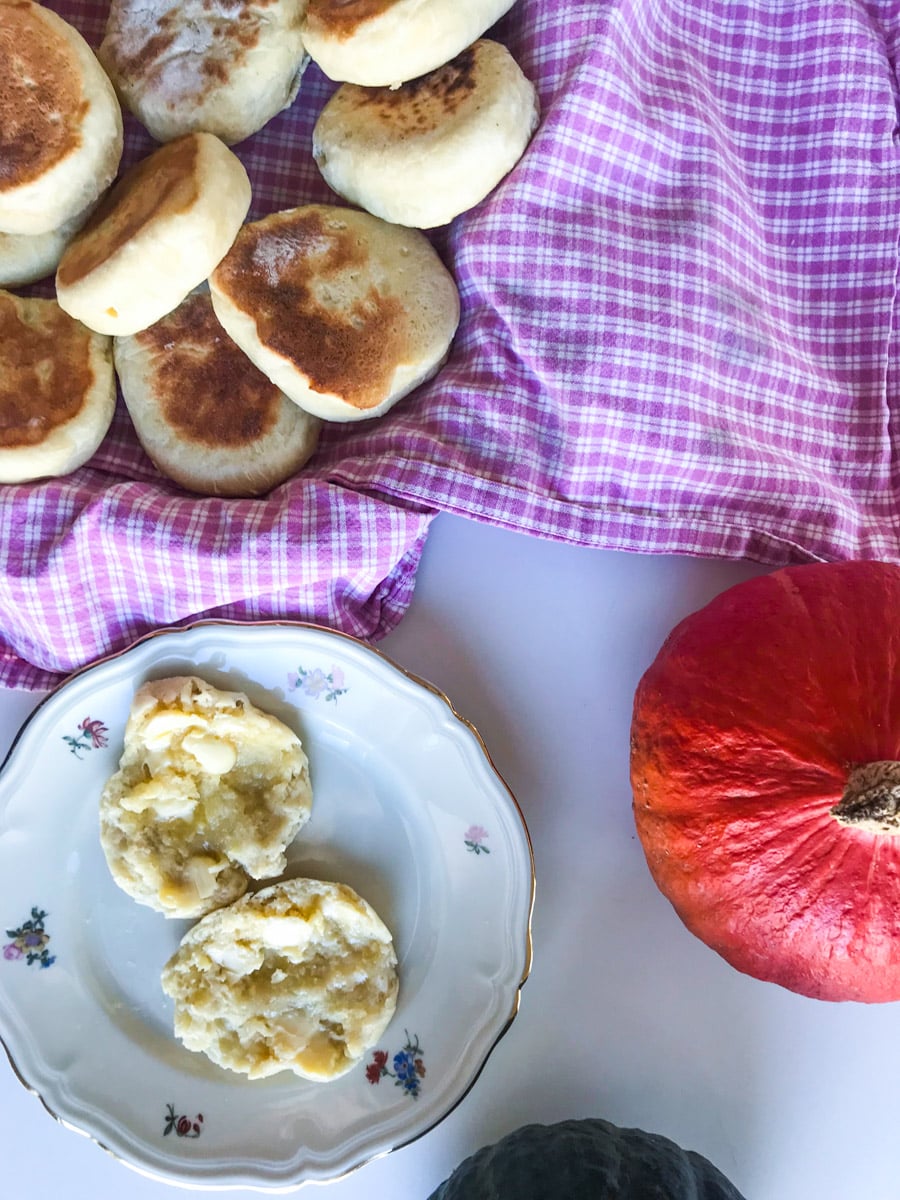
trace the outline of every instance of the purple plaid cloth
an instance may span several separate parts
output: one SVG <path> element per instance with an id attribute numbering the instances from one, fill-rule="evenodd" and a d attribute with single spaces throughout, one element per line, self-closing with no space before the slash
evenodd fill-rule
<path id="1" fill-rule="evenodd" d="M 405 612 L 430 518 L 442 509 L 540 536 L 606 548 L 751 558 L 766 562 L 853 557 L 900 559 L 900 504 L 893 447 L 900 443 L 891 399 L 898 387 L 893 321 L 900 223 L 896 58 L 900 5 L 879 0 L 519 0 L 496 30 L 540 91 L 544 119 L 524 159 L 489 199 L 434 236 L 460 287 L 464 315 L 450 360 L 441 375 L 376 422 L 328 427 L 315 458 L 299 476 L 259 501 L 200 500 L 164 483 L 140 450 L 123 411 L 92 462 L 65 480 L 0 489 L 0 683 L 38 686 L 152 628 L 204 615 L 311 618 L 376 639 Z M 253 216 L 308 201 L 334 200 L 310 159 L 311 126 L 333 86 L 312 66 L 291 109 L 237 148 L 254 182 Z M 71 0 L 53 5 L 97 45 L 107 6 Z M 126 163 L 149 152 L 150 139 L 129 119 Z"/>
<path id="2" fill-rule="evenodd" d="M 890 399 L 897 391 L 893 326 L 900 206 L 897 87 L 893 66 L 900 27 L 900 5 L 876 0 L 626 0 L 532 4 L 522 0 L 504 24 L 505 41 L 540 89 L 545 117 L 526 157 L 492 200 L 453 224 L 446 245 L 464 297 L 466 318 L 449 367 L 427 394 L 376 429 L 336 467 L 341 481 L 548 537 L 608 548 L 743 557 L 775 563 L 801 558 L 898 557 L 897 421 Z"/>

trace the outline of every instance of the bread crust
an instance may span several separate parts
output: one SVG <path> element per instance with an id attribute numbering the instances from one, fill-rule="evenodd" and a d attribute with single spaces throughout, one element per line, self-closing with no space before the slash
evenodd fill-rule
<path id="1" fill-rule="evenodd" d="M 237 156 L 212 134 L 195 132 L 164 145 L 128 170 L 108 193 L 63 254 L 56 275 L 57 298 L 64 309 L 96 331 L 125 337 L 146 328 L 174 309 L 190 291 L 201 284 L 230 247 L 250 206 L 251 190 L 248 174 Z"/>
<path id="2" fill-rule="evenodd" d="M 333 80 L 375 87 L 396 85 L 426 74 L 452 59 L 481 36 L 512 7 L 514 0 L 341 0 L 309 0 L 303 28 L 303 38 L 308 52 L 323 72 Z"/>
<path id="3" fill-rule="evenodd" d="M 77 215 L 57 228 L 38 234 L 20 234 L 0 233 L 0 287 L 19 287 L 53 276 L 66 248 L 74 236 L 85 223 L 92 209 L 92 204 L 87 210 Z"/>
<path id="4" fill-rule="evenodd" d="M 305 0 L 112 0 L 98 56 L 109 74 L 122 101 L 156 139 L 163 143 L 190 132 L 206 130 L 230 145 L 247 138 L 295 100 L 308 59 L 300 33 Z"/>
<path id="5" fill-rule="evenodd" d="M 179 307 L 146 330 L 114 342 L 115 363 L 123 398 L 142 446 L 161 473 L 188 490 L 204 495 L 255 496 L 267 492 L 303 467 L 316 448 L 322 422 L 295 405 L 260 372 L 225 332 L 213 311 L 206 287 L 189 295 Z"/>
<path id="6" fill-rule="evenodd" d="M 116 395 L 110 338 L 95 334 L 65 314 L 54 300 L 25 298 L 0 290 L 0 483 L 18 483 L 46 477 L 65 475 L 87 462 L 105 437 L 114 415 Z"/>
<path id="7" fill-rule="evenodd" d="M 245 225 L 228 254 L 209 278 L 214 310 L 225 329 L 257 366 L 298 405 L 325 420 L 350 421 L 378 417 L 440 369 L 446 358 L 459 321 L 459 296 L 452 277 L 422 232 L 393 225 L 358 210 L 328 205 L 309 205 L 277 213 Z"/>
<path id="8" fill-rule="evenodd" d="M 51 232 L 84 211 L 108 187 L 117 172 L 124 146 L 121 108 L 110 81 L 82 35 L 64 19 L 33 0 L 0 0 L 0 231 L 13 234 L 33 235 Z"/>
<path id="9" fill-rule="evenodd" d="M 536 91 L 504 45 L 481 38 L 448 63 L 397 88 L 368 88 L 343 83 L 321 111 L 313 132 L 313 156 L 325 180 L 340 196 L 389 222 L 420 228 L 442 226 L 483 200 L 518 163 L 539 123 L 539 104 Z"/>

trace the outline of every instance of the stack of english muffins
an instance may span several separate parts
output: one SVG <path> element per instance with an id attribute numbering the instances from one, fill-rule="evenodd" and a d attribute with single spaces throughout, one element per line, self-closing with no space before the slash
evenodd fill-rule
<path id="1" fill-rule="evenodd" d="M 505 46 L 482 35 L 513 5 L 507 0 L 111 0 L 96 55 L 75 25 L 32 0 L 0 0 L 0 66 L 9 82 L 0 132 L 0 289 L 0 484 L 70 473 L 90 459 L 110 429 L 118 386 L 137 439 L 162 476 L 195 494 L 261 496 L 300 470 L 314 453 L 322 424 L 378 418 L 445 365 L 460 319 L 459 293 L 428 233 L 483 201 L 519 161 L 539 122 L 537 94 Z M 285 109 L 304 102 L 302 83 L 311 60 L 334 88 L 316 115 L 308 155 L 336 200 L 256 211 L 250 171 L 255 136 Z M 124 122 L 158 142 L 122 170 Z M 12 292 L 53 275 L 53 298 L 27 298 Z"/>

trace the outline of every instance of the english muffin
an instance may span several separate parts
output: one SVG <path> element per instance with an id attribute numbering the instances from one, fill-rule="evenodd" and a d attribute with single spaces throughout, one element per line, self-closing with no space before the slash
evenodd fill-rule
<path id="1" fill-rule="evenodd" d="M 330 79 L 368 86 L 392 86 L 423 75 L 448 62 L 477 39 L 512 7 L 513 0 L 309 0 L 303 27 L 303 39 L 310 56 Z"/>
<path id="2" fill-rule="evenodd" d="M 539 106 L 536 92 L 504 45 L 482 38 L 446 65 L 396 88 L 368 88 L 343 83 L 323 108 L 313 131 L 313 155 L 326 182 L 345 199 L 388 221 L 424 229 L 444 225 L 485 198 L 520 159 L 539 121 Z"/>
<path id="3" fill-rule="evenodd" d="M 263 889 L 203 918 L 188 932 L 162 972 L 162 988 L 174 1001 L 174 1031 L 188 1049 L 205 1053 L 215 1064 L 257 1080 L 288 1069 L 304 1078 L 326 1082 L 345 1074 L 376 1044 L 395 1011 L 398 989 L 397 960 L 391 934 L 372 907 L 347 885 L 308 879 L 292 879 Z"/>
<path id="4" fill-rule="evenodd" d="M 63 312 L 54 300 L 22 298 L 0 290 L 0 483 L 15 483 L 68 474 L 89 460 L 107 433 L 114 413 L 116 394 L 110 338 L 95 334 Z"/>
<path id="5" fill-rule="evenodd" d="M 178 306 L 188 293 L 203 282 L 228 249 L 250 208 L 251 188 L 247 173 L 237 156 L 219 139 L 208 133 L 193 133 L 165 144 L 125 173 L 103 199 L 63 254 L 56 275 L 57 299 L 65 310 L 96 331 L 123 337 L 144 330 Z"/>
<path id="6" fill-rule="evenodd" d="M 224 328 L 259 368 L 298 405 L 325 420 L 348 421 L 377 417 L 438 371 L 445 360 L 459 321 L 459 297 L 454 281 L 425 235 L 353 209 L 326 205 L 309 205 L 277 213 L 245 226 L 209 280 L 213 306 Z"/>
<path id="7" fill-rule="evenodd" d="M 285 849 L 311 815 L 312 797 L 307 758 L 298 736 L 280 720 L 254 706 L 244 693 L 218 689 L 196 676 L 175 676 L 142 684 L 135 694 L 125 729 L 123 750 L 118 769 L 104 785 L 100 802 L 100 841 L 114 880 L 129 896 L 169 917 L 194 918 L 241 897 L 251 879 L 273 878 L 285 868 Z"/>
<path id="8" fill-rule="evenodd" d="M 120 105 L 108 77 L 79 31 L 48 8 L 28 0 L 0 0 L 0 209 L 0 232 L 38 235 L 56 229 L 83 211 L 107 188 L 117 173 L 123 148 L 123 131 Z"/>
<path id="9" fill-rule="evenodd" d="M 155 138 L 163 143 L 190 132 L 207 131 L 231 145 L 256 132 L 295 98 L 307 60 L 301 37 L 304 0 L 111 0 L 105 34 L 98 53 L 122 101 Z"/>
<path id="10" fill-rule="evenodd" d="M 114 359 L 123 398 L 142 446 L 161 472 L 187 490 L 207 495 L 252 496 L 263 494 L 299 470 L 309 459 L 316 447 L 322 422 L 290 401 L 250 360 L 227 335 L 213 311 L 206 287 L 189 295 L 178 308 L 145 331 L 114 341 Z"/>
<path id="11" fill-rule="evenodd" d="M 0 233 L 0 287 L 20 287 L 53 275 L 68 244 L 86 221 L 91 207 L 83 213 L 79 214 L 56 229 L 40 234 L 20 234 Z"/>

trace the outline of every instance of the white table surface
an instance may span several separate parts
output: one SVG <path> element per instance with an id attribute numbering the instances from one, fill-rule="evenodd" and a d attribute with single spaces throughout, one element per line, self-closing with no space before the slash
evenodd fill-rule
<path id="1" fill-rule="evenodd" d="M 464 1156 L 522 1123 L 593 1115 L 659 1132 L 709 1157 L 750 1200 L 899 1200 L 900 1188 L 900 1012 L 896 1007 L 814 1002 L 739 975 L 685 930 L 652 882 L 633 828 L 628 773 L 628 735 L 633 690 L 672 624 L 721 590 L 763 569 L 752 564 L 618 554 L 556 545 L 442 515 L 431 530 L 410 612 L 381 647 L 392 659 L 438 686 L 479 731 L 524 811 L 534 844 L 537 888 L 533 926 L 534 962 L 518 1016 L 465 1100 L 423 1138 L 326 1187 L 329 1200 L 424 1199 Z M 136 1175 L 80 1136 L 57 1124 L 0 1059 L 0 1195 L 6 1200 L 160 1200 L 184 1192 Z M 0 753 L 40 697 L 37 693 L 0 692 Z"/>

